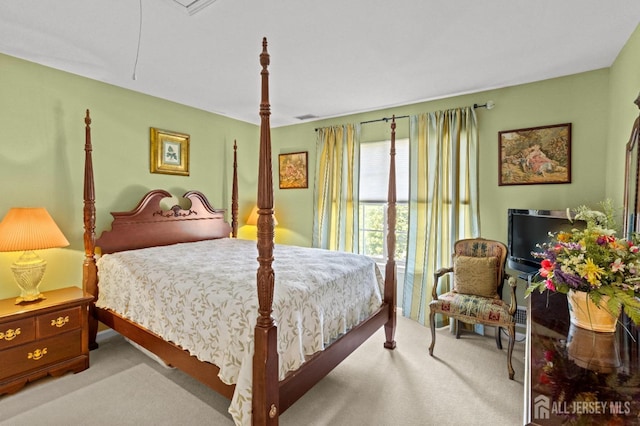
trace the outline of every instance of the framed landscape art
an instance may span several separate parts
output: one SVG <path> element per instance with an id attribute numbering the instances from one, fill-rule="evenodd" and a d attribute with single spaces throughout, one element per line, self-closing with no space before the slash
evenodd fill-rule
<path id="1" fill-rule="evenodd" d="M 561 124 L 503 131 L 499 132 L 499 185 L 548 184 L 571 183 L 571 122 Z"/>

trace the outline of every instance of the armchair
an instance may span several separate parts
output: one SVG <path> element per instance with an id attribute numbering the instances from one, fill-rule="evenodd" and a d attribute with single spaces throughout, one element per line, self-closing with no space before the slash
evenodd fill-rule
<path id="1" fill-rule="evenodd" d="M 435 313 L 442 313 L 453 320 L 471 324 L 482 324 L 496 327 L 496 342 L 498 349 L 502 349 L 501 336 L 501 327 L 507 331 L 509 338 L 507 354 L 507 363 L 509 379 L 513 380 L 512 353 L 515 340 L 516 280 L 510 276 L 508 281 L 511 295 L 510 305 L 501 300 L 502 289 L 505 276 L 505 267 L 507 248 L 503 243 L 482 238 L 458 240 L 454 245 L 453 266 L 439 269 L 434 275 L 434 283 L 430 308 L 430 325 L 432 341 L 428 351 L 432 357 L 436 339 L 435 328 Z M 438 279 L 448 273 L 453 273 L 453 289 L 438 296 Z M 456 338 L 460 337 L 460 327 L 456 327 Z"/>

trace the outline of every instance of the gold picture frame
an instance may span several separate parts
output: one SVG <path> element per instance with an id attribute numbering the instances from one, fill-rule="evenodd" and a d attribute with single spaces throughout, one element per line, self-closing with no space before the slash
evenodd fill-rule
<path id="1" fill-rule="evenodd" d="M 308 188 L 308 152 L 294 152 L 294 153 L 279 154 L 279 188 L 282 189 Z"/>
<path id="2" fill-rule="evenodd" d="M 150 173 L 156 173 L 189 176 L 189 148 L 190 136 L 186 134 L 163 130 L 155 128 L 150 128 Z"/>
<path id="3" fill-rule="evenodd" d="M 571 123 L 560 124 L 504 131 L 499 132 L 499 186 L 508 185 L 541 184 L 556 184 L 571 183 Z"/>

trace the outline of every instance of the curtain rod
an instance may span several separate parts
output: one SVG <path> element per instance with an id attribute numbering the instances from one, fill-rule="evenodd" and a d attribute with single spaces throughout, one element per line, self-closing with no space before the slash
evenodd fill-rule
<path id="1" fill-rule="evenodd" d="M 481 108 L 493 109 L 495 105 L 494 101 L 489 100 L 484 104 L 481 105 L 476 103 L 472 105 L 474 109 Z M 360 124 L 364 124 L 382 121 L 386 121 L 387 122 L 392 120 L 392 118 L 390 117 L 384 117 L 379 119 L 360 122 Z M 397 116 L 395 117 L 396 119 L 407 118 L 410 116 L 409 115 L 405 115 L 403 116 Z"/>
<path id="2" fill-rule="evenodd" d="M 366 124 L 370 123 L 383 121 L 387 122 L 392 120 L 394 118 L 392 117 L 383 117 L 383 118 L 372 120 L 360 122 L 360 124 Z M 402 116 L 395 116 L 395 119 L 408 118 L 409 116 L 410 115 L 406 115 Z"/>
<path id="3" fill-rule="evenodd" d="M 479 105 L 481 104 L 473 104 L 473 109 L 482 108 L 493 109 L 495 105 L 494 101 L 489 100 L 485 104 Z M 392 118 L 390 117 L 384 117 L 379 119 L 360 122 L 360 124 L 364 124 L 376 122 L 383 121 L 387 122 L 392 120 Z M 409 115 L 405 115 L 403 116 L 397 116 L 395 117 L 396 119 L 407 118 L 410 116 Z"/>
<path id="4" fill-rule="evenodd" d="M 361 122 L 358 124 L 365 124 L 370 123 L 383 121 L 387 122 L 392 120 L 394 118 L 392 117 L 384 117 L 379 119 L 366 121 Z M 409 116 L 410 115 L 406 115 L 402 116 L 395 116 L 395 119 L 408 118 Z M 316 128 L 313 130 L 317 131 L 321 128 Z"/>
<path id="5" fill-rule="evenodd" d="M 474 109 L 481 108 L 485 108 L 488 110 L 489 110 L 493 109 L 495 105 L 494 101 L 490 100 L 484 104 L 480 105 L 481 104 L 474 104 L 473 107 Z"/>
<path id="6" fill-rule="evenodd" d="M 473 108 L 475 109 L 480 108 L 486 108 L 489 110 L 494 108 L 495 104 L 493 101 L 489 100 L 484 104 L 473 104 Z M 361 125 L 371 123 L 383 121 L 387 122 L 392 120 L 392 117 L 384 117 L 382 118 L 373 120 L 365 121 L 360 122 Z M 410 115 L 406 115 L 402 116 L 396 116 L 395 119 L 408 118 L 409 116 Z M 313 130 L 318 131 L 319 129 L 320 128 L 316 128 Z"/>

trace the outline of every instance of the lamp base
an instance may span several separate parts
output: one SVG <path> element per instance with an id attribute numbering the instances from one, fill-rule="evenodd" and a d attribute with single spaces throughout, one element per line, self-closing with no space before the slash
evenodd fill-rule
<path id="1" fill-rule="evenodd" d="M 16 300 L 15 304 L 34 302 L 45 298 L 38 289 L 46 268 L 46 262 L 38 256 L 32 251 L 25 251 L 16 262 L 12 264 L 11 268 L 14 274 L 15 281 L 21 290 L 21 294 Z"/>
<path id="2" fill-rule="evenodd" d="M 46 299 L 46 298 L 43 293 L 39 293 L 39 294 L 26 297 L 22 297 L 22 296 L 17 297 L 15 303 L 16 305 L 23 304 L 27 304 L 41 300 Z"/>

